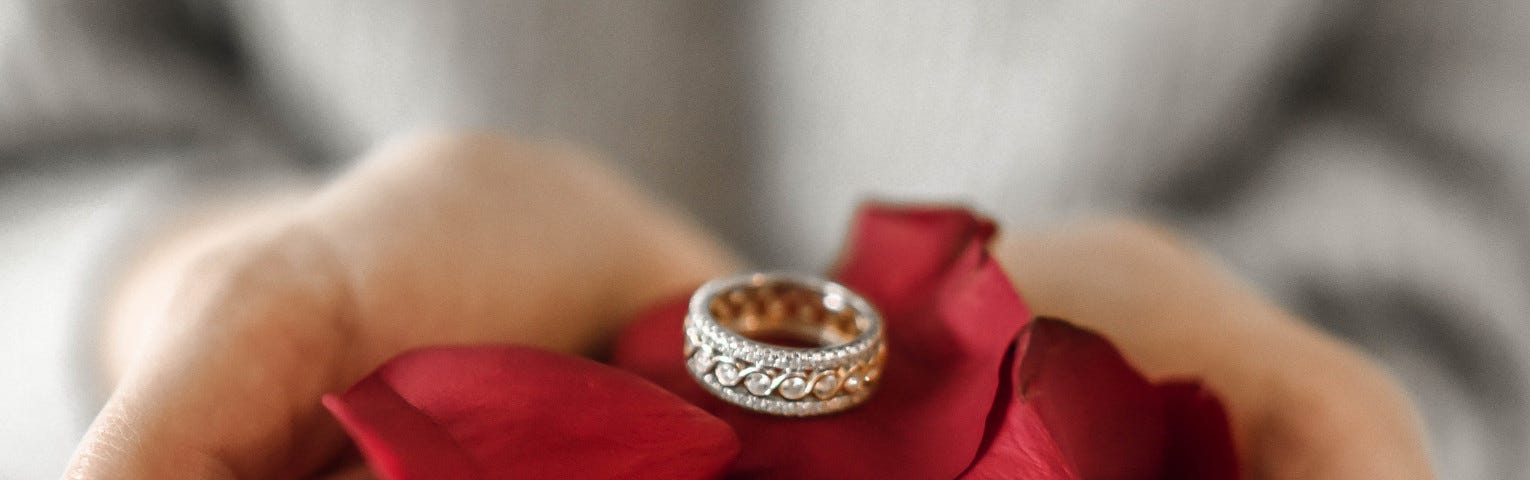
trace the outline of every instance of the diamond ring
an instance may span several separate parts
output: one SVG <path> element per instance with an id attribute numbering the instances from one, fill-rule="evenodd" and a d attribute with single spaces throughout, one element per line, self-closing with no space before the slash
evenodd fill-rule
<path id="1" fill-rule="evenodd" d="M 788 274 L 754 273 L 716 279 L 700 287 L 691 298 L 684 326 L 687 369 L 703 387 L 721 399 L 752 411 L 785 416 L 814 416 L 842 411 L 864 402 L 875 391 L 886 355 L 881 317 L 867 301 L 844 286 L 814 277 Z"/>

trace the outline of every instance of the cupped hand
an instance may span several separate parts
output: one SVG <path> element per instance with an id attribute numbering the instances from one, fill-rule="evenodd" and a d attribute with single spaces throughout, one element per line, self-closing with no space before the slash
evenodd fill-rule
<path id="1" fill-rule="evenodd" d="M 1015 235 L 1002 239 L 994 251 L 1036 314 L 1063 318 L 1099 331 L 1118 347 L 1126 358 L 1151 379 L 1201 378 L 1226 404 L 1246 478 L 1291 480 L 1398 479 L 1432 478 L 1416 411 L 1393 380 L 1364 355 L 1265 300 L 1163 228 L 1131 222 L 1117 221 L 1073 225 L 1041 233 Z"/>
<path id="2" fill-rule="evenodd" d="M 109 371 L 121 379 L 73 458 L 68 473 L 75 478 L 300 478 L 322 474 L 364 474 L 355 458 L 348 458 L 346 438 L 318 402 L 323 393 L 340 391 L 395 354 L 420 345 L 515 342 L 574 354 L 596 351 L 621 322 L 651 302 L 733 269 L 731 255 L 679 214 L 645 196 L 583 153 L 568 148 L 515 142 L 485 135 L 419 137 L 386 145 L 316 195 L 287 206 L 240 212 L 179 235 L 128 279 L 106 334 Z"/>

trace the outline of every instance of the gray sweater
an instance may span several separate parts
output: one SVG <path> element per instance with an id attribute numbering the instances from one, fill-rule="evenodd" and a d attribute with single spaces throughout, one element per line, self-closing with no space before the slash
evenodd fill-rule
<path id="1" fill-rule="evenodd" d="M 14 0 L 0 6 L 0 252 L 0 329 L 0 383 L 0 479 L 55 476 L 98 399 L 68 375 L 89 367 L 77 354 L 88 349 L 89 288 L 132 233 L 215 185 L 250 184 L 253 178 L 324 177 L 385 136 L 425 127 L 486 127 L 583 143 L 608 153 L 639 181 L 679 202 L 762 265 L 810 269 L 829 261 L 854 205 L 869 196 L 970 202 L 1014 229 L 1082 215 L 1138 214 L 1176 225 L 1287 306 L 1381 358 L 1422 406 L 1441 478 L 1530 478 L 1530 454 L 1530 115 L 1530 3 L 1513 1 L 1195 0 L 1036 1 L 654 2 Z"/>

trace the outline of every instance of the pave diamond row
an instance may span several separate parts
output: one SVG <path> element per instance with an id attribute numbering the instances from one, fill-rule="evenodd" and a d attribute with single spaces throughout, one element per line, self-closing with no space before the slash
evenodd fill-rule
<path id="1" fill-rule="evenodd" d="M 736 359 L 754 364 L 764 364 L 789 369 L 811 369 L 832 368 L 851 363 L 864 363 L 879 353 L 873 347 L 881 345 L 880 321 L 872 325 L 872 331 L 853 342 L 833 347 L 820 349 L 805 349 L 774 347 L 744 338 L 702 315 L 693 313 L 687 316 L 687 349 L 694 345 L 711 347 L 714 351 L 725 352 Z"/>

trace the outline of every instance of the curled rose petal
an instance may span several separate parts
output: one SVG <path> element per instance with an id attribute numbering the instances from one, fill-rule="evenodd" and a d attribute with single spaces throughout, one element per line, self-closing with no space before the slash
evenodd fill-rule
<path id="1" fill-rule="evenodd" d="M 1070 463 L 1033 407 L 1017 400 L 1018 390 L 1015 385 L 1013 350 L 1004 360 L 1005 367 L 994 409 L 990 413 L 988 429 L 973 464 L 960 478 L 973 480 L 1024 478 L 1034 480 L 1077 480 L 1082 478 Z"/>
<path id="2" fill-rule="evenodd" d="M 802 478 L 953 478 L 971 464 L 981 442 L 1000 382 L 1003 359 L 1015 336 L 1031 315 L 998 265 L 987 256 L 986 245 L 994 230 L 991 223 L 961 209 L 871 207 L 862 212 L 838 278 L 879 306 L 887 326 L 888 358 L 880 389 L 867 404 L 836 415 L 799 419 L 787 419 L 748 412 L 726 404 L 704 392 L 684 371 L 682 349 L 683 298 L 656 309 L 639 319 L 618 341 L 613 363 L 638 373 L 721 417 L 736 429 L 744 446 L 733 474 L 741 477 Z"/>
<path id="3" fill-rule="evenodd" d="M 1165 401 L 1165 419 L 1169 429 L 1163 478 L 1191 480 L 1223 480 L 1239 478 L 1239 465 L 1225 408 L 1220 399 L 1196 381 L 1174 381 L 1159 384 L 1158 388 Z"/>
<path id="4" fill-rule="evenodd" d="M 1017 342 L 1018 361 L 996 404 L 1007 413 L 994 417 L 996 430 L 986 442 L 967 478 L 1037 478 L 1186 479 L 1238 479 L 1237 462 L 1224 412 L 1219 401 L 1194 382 L 1172 382 L 1155 386 L 1135 371 L 1107 340 L 1094 333 L 1060 320 L 1042 317 L 1030 323 Z"/>
<path id="5" fill-rule="evenodd" d="M 1063 321 L 1044 317 L 1034 320 L 1020 340 L 1023 347 L 1016 370 L 1016 384 L 1020 393 L 1019 401 L 1031 406 L 1046 425 L 1060 448 L 1084 478 L 1137 479 L 1156 478 L 1161 469 L 1166 435 L 1163 400 L 1154 386 L 1134 370 L 1111 344 L 1102 337 Z"/>
<path id="6" fill-rule="evenodd" d="M 388 480 L 429 479 L 589 478 L 712 478 L 721 474 L 738 453 L 738 440 L 727 424 L 641 378 L 589 360 L 521 347 L 447 347 L 414 351 L 395 358 L 344 393 L 324 397 L 324 404 L 353 438 L 375 473 Z"/>
<path id="7" fill-rule="evenodd" d="M 983 448 L 973 466 L 960 477 L 969 480 L 989 479 L 1076 480 L 1082 479 L 1052 438 L 1050 432 L 1035 410 L 1019 403 L 1012 403 L 999 411 L 1003 419 L 992 433 L 993 437 Z"/>

